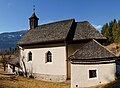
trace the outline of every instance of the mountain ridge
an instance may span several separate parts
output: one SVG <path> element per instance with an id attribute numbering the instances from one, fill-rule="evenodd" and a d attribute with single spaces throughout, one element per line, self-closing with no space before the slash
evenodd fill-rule
<path id="1" fill-rule="evenodd" d="M 29 30 L 20 30 L 22 31 L 10 32 L 6 32 L 0 33 L 0 50 L 3 50 L 11 48 L 16 48 L 17 46 L 17 42 L 20 38 L 21 40 L 21 37 Z"/>

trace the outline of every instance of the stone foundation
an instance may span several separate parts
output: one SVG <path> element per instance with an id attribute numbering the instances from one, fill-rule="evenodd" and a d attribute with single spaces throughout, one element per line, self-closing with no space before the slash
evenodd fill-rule
<path id="1" fill-rule="evenodd" d="M 46 81 L 59 82 L 65 82 L 66 80 L 66 76 L 64 75 L 54 75 L 42 74 L 35 73 L 33 74 L 35 79 L 40 80 Z"/>

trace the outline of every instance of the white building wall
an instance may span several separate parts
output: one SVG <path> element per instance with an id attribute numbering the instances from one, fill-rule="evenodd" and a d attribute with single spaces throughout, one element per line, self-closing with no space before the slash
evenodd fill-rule
<path id="1" fill-rule="evenodd" d="M 28 49 L 21 50 L 21 57 L 25 56 L 23 57 L 25 57 L 24 60 L 25 63 L 27 68 L 27 71 L 30 72 L 34 73 L 37 79 L 49 80 L 56 81 L 65 81 L 66 79 L 66 71 L 67 73 L 66 68 L 66 47 L 64 46 L 60 46 L 62 47 L 54 47 L 44 48 Z M 52 54 L 52 62 L 50 62 L 46 63 L 46 54 L 49 50 Z M 28 61 L 28 54 L 31 50 L 32 54 L 32 61 Z"/>
<path id="2" fill-rule="evenodd" d="M 112 81 L 116 79 L 115 78 L 116 67 L 115 63 L 112 63 L 108 64 L 100 64 L 92 65 L 88 65 L 84 64 L 86 65 L 80 64 L 71 64 L 71 71 L 72 69 L 71 78 L 71 88 L 80 88 L 92 86 L 97 85 L 103 83 L 107 83 Z M 97 77 L 95 78 L 89 78 L 89 70 L 96 70 L 97 72 Z"/>

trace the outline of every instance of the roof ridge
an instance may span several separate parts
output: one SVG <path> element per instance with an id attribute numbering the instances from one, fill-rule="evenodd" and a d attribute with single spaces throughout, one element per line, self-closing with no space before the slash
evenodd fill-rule
<path id="1" fill-rule="evenodd" d="M 84 20 L 84 21 L 75 22 L 78 23 L 89 23 L 90 25 L 89 21 Z"/>
<path id="2" fill-rule="evenodd" d="M 115 56 L 116 56 L 114 53 L 104 46 L 102 45 L 94 39 L 91 39 L 103 48 L 107 50 L 109 52 Z"/>
<path id="3" fill-rule="evenodd" d="M 79 52 L 80 49 L 77 49 L 77 51 L 76 49 L 74 53 L 73 51 L 73 54 L 71 55 L 73 55 L 78 52 Z"/>
<path id="4" fill-rule="evenodd" d="M 75 21 L 75 19 L 74 18 L 70 18 L 72 19 L 61 20 L 53 22 L 42 24 L 37 26 L 40 27 L 38 26 L 43 26 L 52 24 L 61 22 L 68 21 Z"/>

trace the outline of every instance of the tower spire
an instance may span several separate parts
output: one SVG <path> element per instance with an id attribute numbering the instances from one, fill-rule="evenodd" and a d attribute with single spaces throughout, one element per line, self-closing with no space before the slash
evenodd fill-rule
<path id="1" fill-rule="evenodd" d="M 31 17 L 29 18 L 30 30 L 33 29 L 34 29 L 38 26 L 38 22 L 39 18 L 36 16 L 35 11 L 35 5 L 33 5 L 33 12 Z"/>

